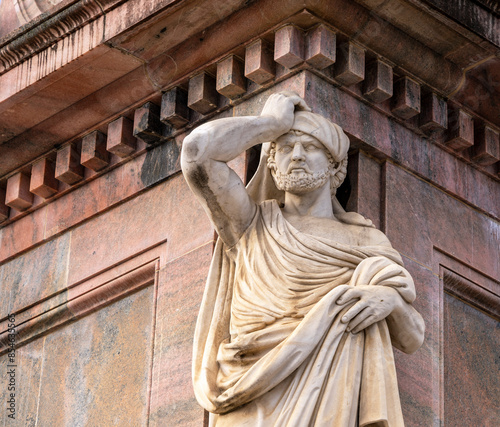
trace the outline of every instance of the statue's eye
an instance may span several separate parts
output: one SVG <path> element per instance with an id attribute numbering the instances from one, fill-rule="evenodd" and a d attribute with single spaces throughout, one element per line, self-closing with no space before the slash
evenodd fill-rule
<path id="1" fill-rule="evenodd" d="M 308 144 L 307 146 L 306 144 L 306 148 L 305 146 L 306 151 L 313 151 L 317 149 L 319 147 L 317 147 L 313 144 Z"/>
<path id="2" fill-rule="evenodd" d="M 284 154 L 291 152 L 292 148 L 290 146 L 286 145 L 278 148 L 278 152 L 282 153 L 286 153 Z"/>

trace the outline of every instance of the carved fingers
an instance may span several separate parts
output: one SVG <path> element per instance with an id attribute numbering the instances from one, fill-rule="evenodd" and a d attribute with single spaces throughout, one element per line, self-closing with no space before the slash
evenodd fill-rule
<path id="1" fill-rule="evenodd" d="M 279 93 L 279 94 L 283 95 L 289 98 L 289 100 L 293 102 L 294 105 L 296 110 L 301 111 L 311 111 L 310 107 L 306 104 L 305 100 L 299 96 L 296 92 L 290 91 L 283 91 Z"/>
<path id="2" fill-rule="evenodd" d="M 275 119 L 276 138 L 289 131 L 293 123 L 295 110 L 312 111 L 305 102 L 297 93 L 290 91 L 284 91 L 270 95 L 266 102 L 260 116 L 271 117 Z"/>
<path id="3" fill-rule="evenodd" d="M 357 333 L 369 326 L 385 318 L 390 315 L 397 305 L 400 297 L 397 291 L 387 286 L 357 286 L 348 290 L 337 299 L 336 303 L 340 305 L 344 305 L 355 302 L 347 311 L 342 318 L 341 321 L 348 324 L 347 330 L 353 333 Z"/>

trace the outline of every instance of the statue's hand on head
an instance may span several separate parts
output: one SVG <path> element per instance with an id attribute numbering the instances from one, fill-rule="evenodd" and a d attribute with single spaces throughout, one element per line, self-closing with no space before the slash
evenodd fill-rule
<path id="1" fill-rule="evenodd" d="M 271 95 L 267 100 L 261 113 L 261 116 L 271 117 L 275 119 L 273 126 L 276 132 L 276 137 L 280 136 L 290 131 L 294 121 L 294 111 L 312 111 L 305 102 L 297 93 L 290 91 L 283 91 Z"/>

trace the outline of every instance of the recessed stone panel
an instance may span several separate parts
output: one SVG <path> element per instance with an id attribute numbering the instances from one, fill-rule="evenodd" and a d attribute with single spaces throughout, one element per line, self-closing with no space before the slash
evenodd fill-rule
<path id="1" fill-rule="evenodd" d="M 148 411 L 148 393 L 152 354 L 154 303 L 154 287 L 150 286 L 54 332 L 44 338 L 43 367 L 39 397 L 37 418 L 40 425 L 59 425 L 62 419 L 69 425 L 139 425 L 146 419 Z M 112 398 L 118 394 L 119 398 Z"/>
<path id="2" fill-rule="evenodd" d="M 444 421 L 446 425 L 455 426 L 496 426 L 500 418 L 500 377 L 498 373 L 498 350 L 500 346 L 499 321 L 489 316 L 449 294 L 444 294 L 443 315 L 444 379 Z"/>

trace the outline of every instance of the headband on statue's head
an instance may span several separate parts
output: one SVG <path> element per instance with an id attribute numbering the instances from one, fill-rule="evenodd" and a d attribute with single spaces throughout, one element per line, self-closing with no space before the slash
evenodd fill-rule
<path id="1" fill-rule="evenodd" d="M 294 122 L 291 129 L 308 134 L 319 140 L 332 156 L 335 162 L 339 162 L 346 157 L 349 147 L 349 140 L 340 126 L 331 122 L 320 115 L 311 112 L 303 111 L 296 111 L 294 114 Z M 269 154 L 271 142 L 263 143 L 263 150 Z"/>
<path id="2" fill-rule="evenodd" d="M 294 122 L 290 130 L 300 131 L 318 139 L 331 155 L 335 162 L 339 162 L 346 158 L 349 147 L 349 140 L 342 128 L 319 115 L 311 112 L 303 111 L 296 111 L 294 114 Z M 267 142 L 262 145 L 261 159 L 256 173 L 248 185 L 248 189 L 249 193 L 256 203 L 260 203 L 265 200 L 276 199 L 280 204 L 284 203 L 284 192 L 277 188 L 267 164 L 267 160 L 271 146 L 271 142 Z M 334 195 L 331 202 L 335 213 L 340 214 L 346 213 Z"/>

